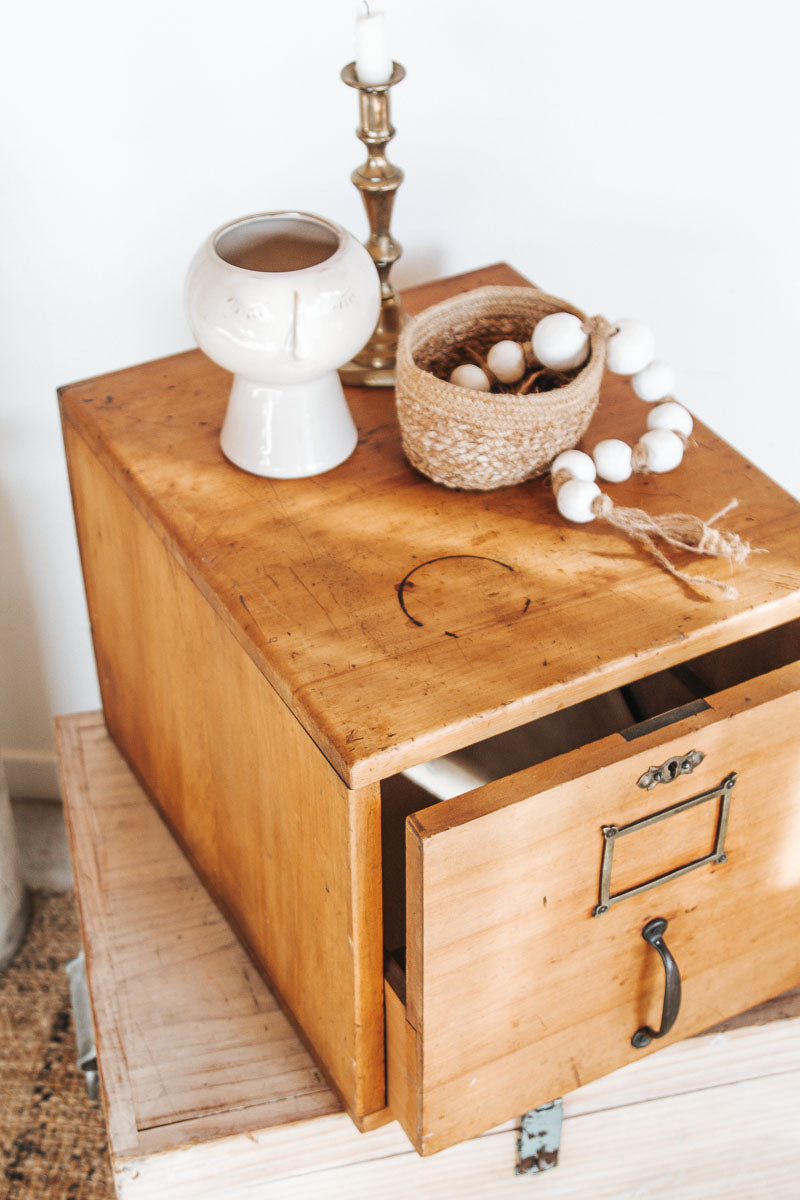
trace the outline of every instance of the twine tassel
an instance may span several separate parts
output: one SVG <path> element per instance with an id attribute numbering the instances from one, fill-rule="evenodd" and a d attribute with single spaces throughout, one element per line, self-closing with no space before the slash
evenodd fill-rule
<path id="1" fill-rule="evenodd" d="M 593 501 L 592 510 L 595 515 L 644 545 L 672 575 L 692 585 L 703 584 L 719 589 L 727 599 L 736 599 L 739 593 L 735 588 L 720 581 L 701 576 L 690 575 L 678 570 L 653 539 L 658 539 L 677 549 L 708 556 L 723 558 L 736 565 L 745 562 L 751 551 L 750 544 L 737 534 L 716 529 L 715 523 L 738 505 L 738 501 L 734 499 L 706 522 L 693 514 L 673 513 L 653 517 L 641 509 L 618 506 L 606 494 L 602 493 Z"/>

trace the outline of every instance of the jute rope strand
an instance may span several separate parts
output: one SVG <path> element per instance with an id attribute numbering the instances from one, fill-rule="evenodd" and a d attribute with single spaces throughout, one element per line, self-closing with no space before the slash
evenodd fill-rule
<path id="1" fill-rule="evenodd" d="M 593 336 L 597 336 L 607 341 L 613 333 L 617 333 L 617 327 L 610 322 L 602 315 L 599 314 L 584 320 L 581 327 L 583 332 Z"/>
<path id="2" fill-rule="evenodd" d="M 680 571 L 652 539 L 659 538 L 675 548 L 706 556 L 725 558 L 732 563 L 740 564 L 746 561 L 751 551 L 751 545 L 737 534 L 716 529 L 715 523 L 739 504 L 735 498 L 706 522 L 694 515 L 681 513 L 669 513 L 656 518 L 640 509 L 616 505 L 604 492 L 592 501 L 592 510 L 597 517 L 606 521 L 646 547 L 669 573 L 693 586 L 703 584 L 720 590 L 727 599 L 735 599 L 739 596 L 736 588 L 721 581 Z"/>

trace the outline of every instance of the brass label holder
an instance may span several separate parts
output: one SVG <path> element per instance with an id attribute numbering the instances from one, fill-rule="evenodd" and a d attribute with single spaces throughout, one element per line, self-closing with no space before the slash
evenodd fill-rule
<path id="1" fill-rule="evenodd" d="M 599 903 L 595 906 L 593 915 L 597 917 L 607 912 L 614 904 L 642 893 L 661 884 L 669 882 L 712 862 L 722 864 L 727 861 L 724 845 L 727 828 L 732 791 L 738 777 L 736 772 L 732 772 L 716 787 L 693 797 L 623 826 L 609 825 L 601 827 L 604 841 L 600 878 Z M 611 893 L 611 881 L 614 846 L 620 838 L 632 834 L 712 800 L 719 801 L 719 808 L 714 849 L 709 854 L 635 886 L 616 893 Z"/>

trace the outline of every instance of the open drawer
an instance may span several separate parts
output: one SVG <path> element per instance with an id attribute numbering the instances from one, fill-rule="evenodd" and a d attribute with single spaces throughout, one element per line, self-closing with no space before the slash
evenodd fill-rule
<path id="1" fill-rule="evenodd" d="M 556 1097 L 672 1041 L 681 1039 L 800 983 L 800 662 L 799 623 L 690 663 L 680 674 L 635 685 L 629 699 L 675 695 L 688 689 L 705 696 L 453 798 L 413 812 L 405 822 L 405 951 L 387 958 L 386 1013 L 389 1106 L 421 1154 L 433 1153 Z M 643 929 L 657 917 L 666 920 L 666 952 L 643 939 Z M 678 1000 L 674 964 L 680 974 L 680 1004 L 671 1031 L 653 1038 Z"/>

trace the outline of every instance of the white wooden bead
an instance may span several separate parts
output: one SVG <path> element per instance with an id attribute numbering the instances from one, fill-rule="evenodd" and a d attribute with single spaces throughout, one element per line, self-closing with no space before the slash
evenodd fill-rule
<path id="1" fill-rule="evenodd" d="M 484 392 L 490 391 L 491 384 L 485 372 L 476 364 L 462 364 L 453 369 L 450 376 L 450 382 L 458 386 Z"/>
<path id="2" fill-rule="evenodd" d="M 670 430 L 658 428 L 650 430 L 642 435 L 638 445 L 645 448 L 647 456 L 647 465 L 650 471 L 657 473 L 664 473 L 673 469 L 679 465 L 682 460 L 684 451 L 683 443 L 676 433 Z"/>
<path id="3" fill-rule="evenodd" d="M 596 483 L 586 480 L 573 478 L 564 482 L 558 491 L 556 500 L 559 513 L 566 519 L 576 523 L 586 523 L 591 521 L 596 517 L 591 508 L 592 502 L 602 493 Z"/>
<path id="4" fill-rule="evenodd" d="M 587 453 L 572 449 L 560 453 L 553 461 L 551 465 L 551 474 L 555 475 L 559 471 L 566 471 L 574 478 L 587 481 L 594 481 L 596 477 L 595 463 Z"/>
<path id="5" fill-rule="evenodd" d="M 674 369 L 666 362 L 659 360 L 654 360 L 634 375 L 631 382 L 635 394 L 642 400 L 648 402 L 657 402 L 675 394 L 676 380 Z"/>
<path id="6" fill-rule="evenodd" d="M 582 321 L 572 314 L 561 312 L 550 314 L 541 319 L 533 329 L 532 344 L 534 355 L 545 367 L 555 370 L 569 370 L 581 366 L 589 356 L 589 336 L 581 329 Z"/>
<path id="7" fill-rule="evenodd" d="M 655 406 L 647 413 L 647 429 L 668 429 L 687 439 L 691 435 L 693 427 L 693 418 L 686 408 L 676 401 L 670 400 Z"/>
<path id="8" fill-rule="evenodd" d="M 521 379 L 525 372 L 525 356 L 523 348 L 519 343 L 509 340 L 504 340 L 497 343 L 490 348 L 486 357 L 487 365 L 499 381 L 506 383 L 513 383 Z"/>
<path id="9" fill-rule="evenodd" d="M 632 449 L 628 444 L 619 439 L 607 439 L 598 443 L 593 450 L 593 457 L 598 476 L 602 479 L 609 482 L 622 482 L 628 479 L 632 473 Z"/>
<path id="10" fill-rule="evenodd" d="M 652 361 L 655 345 L 653 332 L 643 322 L 630 318 L 624 318 L 616 321 L 617 332 L 610 337 L 608 342 L 606 366 L 610 372 L 622 375 L 635 375 Z"/>

